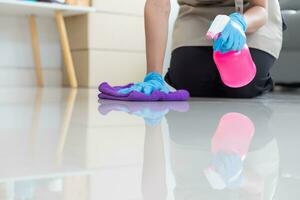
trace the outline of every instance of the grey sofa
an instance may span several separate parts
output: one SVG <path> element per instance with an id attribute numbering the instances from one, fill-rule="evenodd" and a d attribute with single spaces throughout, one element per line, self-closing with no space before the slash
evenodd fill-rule
<path id="1" fill-rule="evenodd" d="M 283 16 L 287 25 L 288 29 L 284 33 L 283 48 L 279 59 L 276 63 L 272 70 L 272 75 L 276 83 L 280 85 L 300 85 L 300 0 L 279 0 L 281 7 Z"/>

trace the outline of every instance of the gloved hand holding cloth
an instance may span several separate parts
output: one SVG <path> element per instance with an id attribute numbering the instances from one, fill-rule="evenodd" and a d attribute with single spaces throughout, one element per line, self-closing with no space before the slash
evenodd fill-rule
<path id="1" fill-rule="evenodd" d="M 151 95 L 154 90 L 160 91 L 167 94 L 170 92 L 167 86 L 162 77 L 159 73 L 153 72 L 149 72 L 144 79 L 144 82 L 137 83 L 132 86 L 129 88 L 122 89 L 118 92 L 122 94 L 127 94 L 133 91 L 141 92 L 147 95 Z"/>
<path id="2" fill-rule="evenodd" d="M 105 82 L 100 84 L 99 87 L 100 94 L 97 96 L 101 99 L 105 99 L 125 101 L 184 101 L 188 100 L 190 96 L 188 91 L 184 90 L 178 90 L 173 92 L 169 91 L 169 89 L 167 85 L 164 81 L 162 77 L 159 73 L 152 72 L 147 74 L 143 82 L 137 83 L 130 83 L 126 85 L 122 86 L 111 86 Z"/>

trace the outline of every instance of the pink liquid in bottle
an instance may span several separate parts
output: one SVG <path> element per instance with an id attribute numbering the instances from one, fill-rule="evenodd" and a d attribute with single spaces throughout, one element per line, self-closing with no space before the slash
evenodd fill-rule
<path id="1" fill-rule="evenodd" d="M 213 57 L 216 64 L 222 80 L 224 84 L 230 87 L 235 88 L 239 88 L 245 86 L 251 82 L 254 78 L 256 74 L 256 66 L 251 56 L 249 49 L 247 45 L 240 51 L 231 51 L 223 54 L 219 51 L 214 51 Z M 217 39 L 227 24 L 230 20 L 229 16 L 223 15 L 218 15 L 213 22 L 210 28 L 207 33 L 207 37 L 213 39 Z"/>
<path id="2" fill-rule="evenodd" d="M 232 51 L 222 54 L 221 52 L 217 51 L 214 52 L 213 57 L 216 64 L 222 80 L 224 84 L 230 87 L 235 88 L 239 88 L 248 85 L 254 78 L 256 74 L 256 66 L 252 59 L 249 49 L 247 45 L 245 45 L 245 47 L 240 51 Z"/>

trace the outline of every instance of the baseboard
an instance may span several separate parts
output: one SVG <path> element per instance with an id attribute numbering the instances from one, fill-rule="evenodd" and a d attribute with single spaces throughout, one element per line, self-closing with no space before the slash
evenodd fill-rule
<path id="1" fill-rule="evenodd" d="M 0 87 L 6 86 L 7 87 L 23 87 L 36 86 L 35 72 L 34 68 L 19 68 L 1 67 L 0 70 Z M 62 70 L 57 68 L 52 69 L 48 68 L 47 69 L 43 69 L 43 71 L 45 86 L 61 86 L 62 84 Z"/>
<path id="2" fill-rule="evenodd" d="M 288 88 L 300 88 L 300 82 L 276 82 L 276 84 L 274 85 L 283 87 Z"/>

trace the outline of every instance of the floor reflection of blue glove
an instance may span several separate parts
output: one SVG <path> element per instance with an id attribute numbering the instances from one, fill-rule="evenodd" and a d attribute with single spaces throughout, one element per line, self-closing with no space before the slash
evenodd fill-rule
<path id="1" fill-rule="evenodd" d="M 212 163 L 214 168 L 221 176 L 226 184 L 227 187 L 232 188 L 240 187 L 243 181 L 243 162 L 240 156 L 236 154 L 228 154 L 224 152 L 219 152 L 213 156 Z"/>
<path id="2" fill-rule="evenodd" d="M 159 124 L 162 120 L 165 115 L 169 112 L 169 109 L 167 109 L 159 111 L 152 111 L 151 109 L 147 108 L 144 109 L 134 113 L 132 113 L 140 117 L 144 118 L 146 124 L 150 126 L 155 126 Z"/>
<path id="3" fill-rule="evenodd" d="M 221 51 L 221 53 L 225 53 L 233 50 L 235 51 L 239 51 L 245 46 L 246 42 L 246 37 L 245 33 L 247 28 L 247 25 L 243 15 L 242 15 L 238 13 L 234 13 L 229 16 L 231 20 L 229 22 L 225 28 L 222 32 L 219 38 L 214 41 L 214 50 L 217 51 Z"/>
<path id="4" fill-rule="evenodd" d="M 155 111 L 150 108 L 148 108 L 146 107 L 134 112 L 130 111 L 130 109 L 126 107 L 119 106 L 117 109 L 117 107 L 114 109 L 121 111 L 138 116 L 138 117 L 142 117 L 147 125 L 151 126 L 155 126 L 159 124 L 162 120 L 165 115 L 169 112 L 169 109 L 155 110 Z"/>
<path id="5" fill-rule="evenodd" d="M 157 73 L 153 72 L 152 72 L 148 74 L 147 75 L 144 79 L 144 82 L 134 84 L 132 87 L 120 90 L 119 93 L 123 94 L 127 94 L 133 91 L 136 91 L 141 92 L 147 95 L 149 95 L 155 90 L 161 91 L 165 93 L 169 93 L 169 90 L 161 75 Z"/>

